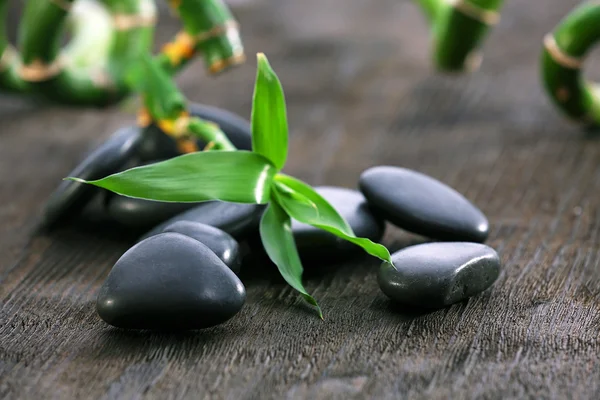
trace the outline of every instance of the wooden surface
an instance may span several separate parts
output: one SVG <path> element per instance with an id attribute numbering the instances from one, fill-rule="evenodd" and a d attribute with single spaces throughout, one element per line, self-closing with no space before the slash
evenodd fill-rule
<path id="1" fill-rule="evenodd" d="M 124 109 L 76 111 L 35 105 L 10 98 L 1 99 L 0 147 L 0 398 L 62 399 L 73 398 L 215 398 L 219 399 L 324 398 L 600 398 L 600 248 L 600 141 L 559 116 L 542 92 L 537 67 L 543 37 L 578 1 L 548 0 L 542 3 L 525 0 L 507 1 L 501 22 L 485 45 L 485 58 L 481 70 L 469 76 L 443 76 L 429 69 L 429 32 L 416 6 L 404 0 L 257 0 L 236 8 L 250 57 L 247 65 L 216 79 L 207 78 L 198 62 L 178 80 L 191 99 L 225 107 L 248 117 L 255 69 L 253 53 L 265 51 L 283 81 L 289 103 L 291 153 L 287 171 L 311 183 L 354 187 L 362 170 L 376 164 L 400 165 L 428 173 L 461 191 L 488 215 L 491 225 L 489 244 L 500 252 L 504 268 L 496 284 L 486 293 L 443 310 L 427 312 L 391 306 L 376 284 L 377 261 L 365 257 L 333 266 L 305 265 L 312 271 L 306 285 L 322 305 L 327 319 L 319 321 L 272 269 L 259 265 L 246 269 L 247 303 L 240 314 L 224 325 L 200 332 L 171 335 L 113 330 L 96 316 L 94 301 L 98 289 L 116 260 L 133 242 L 123 233 L 65 226 L 49 236 L 32 235 L 46 198 L 90 146 L 133 119 Z M 389 226 L 384 241 L 393 251 L 422 240 Z M 168 17 L 163 19 L 160 37 L 164 41 L 179 25 Z M 600 78 L 598 67 L 587 75 Z"/>

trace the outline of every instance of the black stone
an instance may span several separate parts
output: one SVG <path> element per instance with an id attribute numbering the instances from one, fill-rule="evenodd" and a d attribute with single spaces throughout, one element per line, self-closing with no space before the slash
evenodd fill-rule
<path id="1" fill-rule="evenodd" d="M 315 188 L 347 221 L 357 236 L 379 242 L 384 233 L 385 225 L 383 221 L 371 212 L 363 195 L 358 191 L 344 188 L 323 186 Z M 323 230 L 292 220 L 292 230 L 299 253 L 303 257 L 320 256 L 318 257 L 331 256 L 339 257 L 339 255 L 351 253 L 355 250 L 360 251 L 359 247 Z"/>
<path id="2" fill-rule="evenodd" d="M 172 217 L 196 206 L 201 203 L 178 203 L 162 202 L 128 197 L 112 193 L 106 199 L 106 209 L 111 219 L 130 228 L 139 229 L 149 229 L 166 220 Z M 140 166 L 150 165 L 165 160 L 153 160 L 140 163 Z"/>
<path id="3" fill-rule="evenodd" d="M 227 136 L 234 146 L 241 150 L 251 150 L 252 146 L 251 141 L 251 126 L 249 122 L 235 114 L 226 110 L 206 105 L 198 104 L 190 104 L 190 113 L 194 116 L 216 123 Z M 143 161 L 157 159 L 167 159 L 179 155 L 175 142 L 172 138 L 165 134 L 156 125 L 152 125 L 144 130 L 144 138 L 138 152 L 139 159 Z M 198 143 L 200 150 L 206 146 L 205 142 L 199 140 Z"/>
<path id="4" fill-rule="evenodd" d="M 440 308 L 458 302 L 475 295 L 490 287 L 497 278 L 500 271 L 500 260 L 496 252 L 491 248 L 483 244 L 464 242 L 444 242 L 440 243 L 428 243 L 409 247 L 394 253 L 392 257 L 395 267 L 388 263 L 383 263 L 379 269 L 378 282 L 381 289 L 388 297 L 400 303 L 413 305 L 424 308 Z"/>
<path id="5" fill-rule="evenodd" d="M 126 127 L 117 131 L 103 144 L 86 157 L 75 169 L 66 175 L 89 180 L 99 179 L 116 172 L 130 161 L 141 139 L 140 129 L 136 127 Z M 100 189 L 93 186 L 72 181 L 62 181 L 58 187 L 50 197 L 46 204 L 43 217 L 42 227 L 47 229 L 52 227 L 57 223 L 79 214 L 79 213 Z"/>
<path id="6" fill-rule="evenodd" d="M 264 209 L 263 205 L 231 203 L 218 201 L 203 202 L 193 208 L 178 215 L 158 225 L 144 235 L 140 240 L 163 232 L 166 227 L 178 221 L 187 221 L 200 223 L 217 228 L 227 233 L 237 239 L 242 239 L 253 232 L 257 231 L 258 225 Z"/>
<path id="7" fill-rule="evenodd" d="M 362 192 L 373 209 L 385 219 L 401 228 L 414 233 L 441 240 L 484 242 L 487 238 L 489 231 L 489 224 L 484 214 L 463 196 L 445 184 L 426 175 L 407 169 L 388 166 L 379 166 L 367 170 L 361 175 L 359 185 Z"/>
<path id="8" fill-rule="evenodd" d="M 217 228 L 207 225 L 195 222 L 185 221 L 178 221 L 166 227 L 162 232 L 172 232 L 182 234 L 198 241 L 204 244 L 212 251 L 235 273 L 239 275 L 241 263 L 241 255 L 238 242 L 227 233 Z"/>
<path id="9" fill-rule="evenodd" d="M 171 203 L 154 201 L 127 197 L 119 195 L 115 195 L 108 200 L 107 210 L 112 219 L 128 227 L 136 229 L 148 229 L 192 208 L 197 206 L 201 203 Z"/>
<path id="10" fill-rule="evenodd" d="M 137 244 L 126 252 L 115 265 L 100 290 L 97 301 L 97 311 L 101 318 L 109 324 L 117 327 L 129 329 L 182 330 L 207 328 L 225 322 L 238 313 L 244 304 L 246 295 L 244 286 L 238 278 L 207 246 L 189 237 L 175 233 L 167 233 L 155 236 Z"/>

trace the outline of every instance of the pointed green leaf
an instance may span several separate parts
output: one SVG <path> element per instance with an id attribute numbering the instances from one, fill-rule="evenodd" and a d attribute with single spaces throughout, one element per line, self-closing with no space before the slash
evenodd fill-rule
<path id="1" fill-rule="evenodd" d="M 252 129 L 252 143 L 253 151 L 262 155 L 271 161 L 278 170 L 282 169 L 286 162 L 288 147 L 288 128 L 284 93 L 280 82 L 264 54 L 260 53 L 257 56 L 257 73 L 254 91 L 251 119 Z"/>
<path id="2" fill-rule="evenodd" d="M 275 263 L 286 282 L 301 294 L 306 301 L 317 308 L 320 317 L 323 318 L 323 314 L 316 300 L 307 292 L 302 283 L 303 268 L 300 260 L 291 230 L 291 223 L 290 218 L 277 202 L 272 201 L 263 215 L 260 225 L 260 233 L 263 245 L 270 259 Z"/>
<path id="3" fill-rule="evenodd" d="M 375 243 L 368 239 L 356 237 L 351 228 L 342 216 L 320 195 L 311 187 L 303 182 L 287 175 L 279 174 L 275 176 L 275 183 L 273 193 L 275 197 L 287 214 L 300 222 L 311 225 L 329 232 L 343 239 L 353 243 L 361 247 L 369 254 L 392 264 L 390 253 L 385 246 Z M 297 195 L 293 196 L 284 193 L 282 188 L 286 187 L 285 191 L 295 191 Z M 298 201 L 294 197 L 297 196 L 304 196 L 307 201 Z M 312 207 L 306 206 L 308 201 L 316 206 L 316 210 Z"/>
<path id="4" fill-rule="evenodd" d="M 94 181 L 85 181 L 78 178 L 66 178 L 104 188 L 125 196 L 167 202 L 197 202 L 215 200 L 243 203 L 267 203 L 270 198 L 270 190 L 275 172 L 273 165 L 261 155 L 246 151 L 209 151 L 188 154 L 150 165 L 134 168 Z"/>

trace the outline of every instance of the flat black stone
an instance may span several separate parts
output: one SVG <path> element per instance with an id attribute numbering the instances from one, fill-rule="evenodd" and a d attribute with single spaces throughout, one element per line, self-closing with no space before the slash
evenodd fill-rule
<path id="1" fill-rule="evenodd" d="M 244 304 L 246 295 L 244 286 L 238 278 L 207 246 L 189 237 L 176 233 L 164 233 L 150 238 L 132 247 L 118 260 L 100 290 L 97 301 L 97 310 L 100 317 L 109 324 L 121 328 L 132 329 L 177 330 L 202 329 L 223 323 L 238 313 Z"/>
<path id="2" fill-rule="evenodd" d="M 223 132 L 224 132 L 235 147 L 241 150 L 251 150 L 252 146 L 251 141 L 251 126 L 248 121 L 229 111 L 215 107 L 199 104 L 190 104 L 190 113 L 195 116 L 218 124 Z M 167 159 L 179 155 L 175 142 L 172 138 L 165 134 L 154 124 L 144 130 L 144 137 L 138 152 L 139 159 L 143 161 L 157 159 Z M 200 150 L 206 146 L 205 142 L 198 140 Z"/>
<path id="3" fill-rule="evenodd" d="M 462 195 L 443 183 L 433 178 L 418 172 L 403 168 L 387 166 L 380 166 L 368 169 L 361 175 L 359 185 L 362 192 L 374 210 L 384 218 L 399 227 L 408 231 L 425 236 L 441 240 L 484 242 L 487 238 L 489 231 L 489 225 L 486 216 Z"/>
<path id="4" fill-rule="evenodd" d="M 483 244 L 464 242 L 443 242 L 441 243 L 428 243 L 409 247 L 394 253 L 392 257 L 395 267 L 388 263 L 383 263 L 379 269 L 378 282 L 381 289 L 388 297 L 400 303 L 426 308 L 440 308 L 464 300 L 481 292 L 490 287 L 497 278 L 500 271 L 500 260 L 497 253 L 491 248 Z"/>
<path id="5" fill-rule="evenodd" d="M 182 234 L 198 241 L 204 244 L 220 258 L 234 273 L 239 274 L 241 265 L 241 255 L 238 242 L 231 236 L 225 232 L 217 228 L 207 225 L 195 222 L 185 221 L 178 221 L 166 227 L 162 232 L 172 232 Z"/>
<path id="6" fill-rule="evenodd" d="M 100 146 L 92 152 L 72 171 L 64 176 L 78 177 L 87 180 L 99 179 L 119 171 L 133 156 L 141 138 L 140 129 L 136 127 L 127 127 L 119 130 Z M 79 213 L 100 189 L 93 186 L 72 181 L 62 181 L 46 203 L 43 215 L 42 228 L 47 229 L 53 227 L 56 223 L 78 215 Z"/>
<path id="7" fill-rule="evenodd" d="M 215 201 L 201 203 L 189 210 L 177 215 L 155 227 L 144 235 L 140 240 L 163 232 L 166 227 L 178 221 L 188 221 L 200 223 L 215 227 L 227 233 L 237 239 L 242 239 L 254 232 L 257 232 L 260 219 L 264 210 L 264 206 L 252 204 L 244 204 Z"/>
<path id="8" fill-rule="evenodd" d="M 315 188 L 347 221 L 357 236 L 369 239 L 373 241 L 379 241 L 384 234 L 385 226 L 383 220 L 373 215 L 363 195 L 358 191 L 344 188 L 324 186 Z M 292 220 L 292 230 L 299 253 L 302 257 L 338 257 L 342 254 L 354 254 L 353 250 L 360 251 L 359 247 L 323 230 Z"/>

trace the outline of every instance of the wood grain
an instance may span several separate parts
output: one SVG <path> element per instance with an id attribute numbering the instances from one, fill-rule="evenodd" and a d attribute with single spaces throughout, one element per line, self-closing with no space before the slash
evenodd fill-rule
<path id="1" fill-rule="evenodd" d="M 116 260 L 132 243 L 132 238 L 121 232 L 66 225 L 45 237 L 34 233 L 41 209 L 51 191 L 88 150 L 119 127 L 135 120 L 126 110 L 68 110 L 3 96 L 0 107 L 0 398 L 63 399 L 165 399 L 202 398 L 228 399 L 475 398 L 600 399 L 600 235 L 600 143 L 597 134 L 582 131 L 559 115 L 542 92 L 538 72 L 542 38 L 578 1 L 508 1 L 502 19 L 485 44 L 482 69 L 466 76 L 437 74 L 429 68 L 429 32 L 415 4 L 396 0 L 265 0 L 246 3 L 236 9 L 250 57 L 247 65 L 214 79 L 206 76 L 199 61 L 177 80 L 192 100 L 224 107 L 248 117 L 255 69 L 254 52 L 265 51 L 283 82 L 289 104 L 291 152 L 286 171 L 312 183 L 356 187 L 358 176 L 367 167 L 380 164 L 400 165 L 427 173 L 460 190 L 489 216 L 492 231 L 489 242 L 502 255 L 503 271 L 495 286 L 481 295 L 443 310 L 428 312 L 392 306 L 378 288 L 375 277 L 377 262 L 366 257 L 327 265 L 308 264 L 307 287 L 321 303 L 327 319 L 320 321 L 262 259 L 246 264 L 243 279 L 248 291 L 248 302 L 240 314 L 222 326 L 200 332 L 172 334 L 120 331 L 109 327 L 96 316 L 94 304 L 96 292 Z M 390 226 L 383 241 L 394 250 L 425 240 Z M 159 36 L 162 42 L 179 28 L 175 20 L 162 16 Z M 599 70 L 587 75 L 600 79 Z M 599 65 L 595 56 L 589 65 Z"/>

